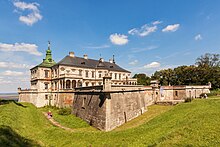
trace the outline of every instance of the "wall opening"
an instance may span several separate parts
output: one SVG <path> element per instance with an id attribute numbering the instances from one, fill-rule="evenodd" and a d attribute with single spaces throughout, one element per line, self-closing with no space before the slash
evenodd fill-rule
<path id="1" fill-rule="evenodd" d="M 126 112 L 124 112 L 124 114 L 125 124 L 127 121 Z"/>

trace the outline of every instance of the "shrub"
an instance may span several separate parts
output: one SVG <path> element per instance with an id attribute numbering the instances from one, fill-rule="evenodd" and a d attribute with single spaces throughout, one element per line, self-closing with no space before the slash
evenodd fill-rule
<path id="1" fill-rule="evenodd" d="M 210 93 L 206 94 L 209 96 L 216 96 L 220 95 L 220 89 L 215 89 L 217 90 L 211 90 Z"/>
<path id="2" fill-rule="evenodd" d="M 193 99 L 194 98 L 185 98 L 185 102 L 191 102 Z"/>
<path id="3" fill-rule="evenodd" d="M 71 109 L 69 108 L 62 108 L 58 110 L 58 114 L 61 115 L 70 115 L 71 113 Z"/>

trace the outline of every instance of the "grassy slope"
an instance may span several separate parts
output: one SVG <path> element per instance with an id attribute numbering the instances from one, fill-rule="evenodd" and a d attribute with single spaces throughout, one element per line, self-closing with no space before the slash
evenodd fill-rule
<path id="1" fill-rule="evenodd" d="M 42 114 L 40 110 L 29 104 L 23 104 L 28 107 L 19 106 L 13 103 L 0 106 L 0 125 L 5 125 L 4 127 L 2 126 L 0 130 L 4 130 L 5 126 L 9 126 L 15 134 L 18 133 L 21 143 L 28 143 L 33 145 L 54 146 L 87 146 L 91 145 L 96 146 L 143 146 L 150 145 L 175 146 L 173 145 L 182 146 L 215 146 L 220 143 L 220 124 L 219 126 L 220 118 L 220 99 L 210 99 L 206 100 L 196 100 L 191 103 L 184 103 L 176 106 L 164 113 L 152 119 L 147 114 L 143 119 L 137 118 L 134 126 L 131 121 L 126 128 L 126 126 L 120 127 L 114 131 L 110 132 L 92 131 L 79 131 L 71 133 L 51 125 Z M 9 144 L 11 140 L 6 138 L 7 134 L 5 134 L 0 136 L 0 145 L 2 145 L 4 140 L 8 141 Z M 11 135 L 15 135 L 12 132 Z M 152 108 L 158 106 L 153 106 Z M 157 108 L 159 110 L 163 109 Z M 131 127 L 135 126 L 135 128 Z M 125 129 L 130 128 L 132 129 Z"/>

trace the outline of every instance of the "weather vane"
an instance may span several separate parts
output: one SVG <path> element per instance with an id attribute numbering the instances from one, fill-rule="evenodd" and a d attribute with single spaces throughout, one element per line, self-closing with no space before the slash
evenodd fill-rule
<path id="1" fill-rule="evenodd" d="M 48 41 L 48 48 L 50 48 L 50 41 Z"/>

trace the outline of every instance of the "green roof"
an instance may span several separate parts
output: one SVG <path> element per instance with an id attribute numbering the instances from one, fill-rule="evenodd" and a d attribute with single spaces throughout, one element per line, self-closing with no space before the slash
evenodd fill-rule
<path id="1" fill-rule="evenodd" d="M 44 61 L 40 64 L 34 67 L 34 68 L 37 67 L 45 67 L 49 68 L 56 64 L 56 63 L 52 58 L 52 54 L 50 48 L 50 43 L 49 41 L 48 48 L 46 51 L 46 58 L 42 60 Z"/>

